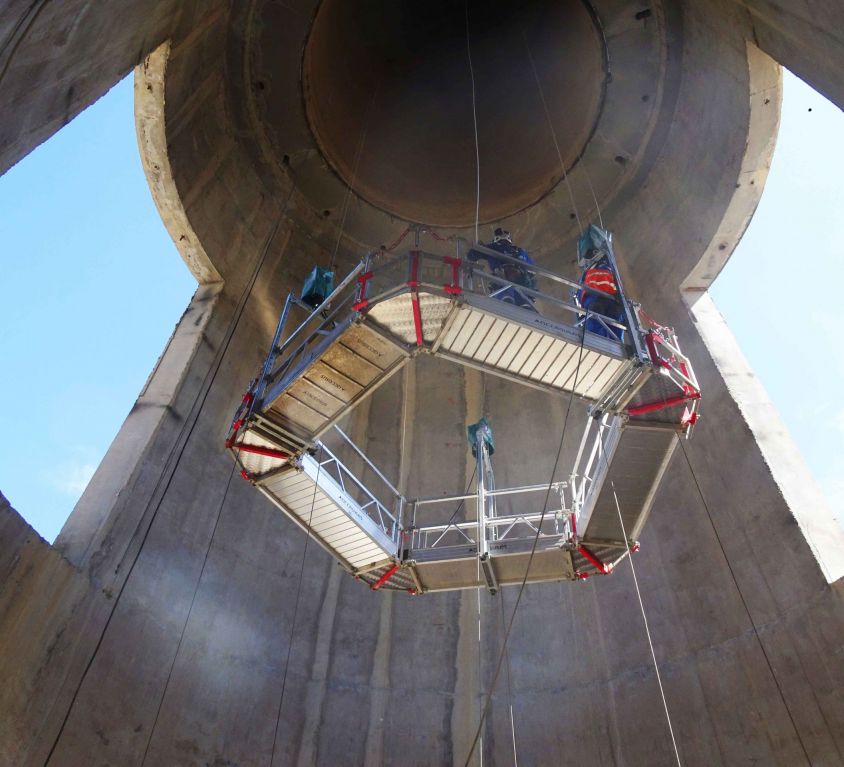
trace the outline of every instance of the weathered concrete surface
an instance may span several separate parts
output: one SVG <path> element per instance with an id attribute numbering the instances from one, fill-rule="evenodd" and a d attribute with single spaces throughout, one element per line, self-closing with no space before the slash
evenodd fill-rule
<path id="1" fill-rule="evenodd" d="M 282 297 L 315 261 L 349 264 L 359 248 L 387 241 L 405 226 L 346 190 L 321 157 L 305 120 L 298 68 L 315 4 L 303 1 L 283 4 L 181 4 L 177 20 L 169 4 L 124 5 L 120 10 L 80 3 L 9 6 L 0 19 L 3 40 L 16 40 L 15 23 L 30 27 L 11 62 L 0 56 L 2 104 L 0 167 L 8 167 L 166 38 L 171 38 L 161 108 L 169 169 L 165 190 L 223 284 L 202 288 L 55 549 L 38 540 L 7 503 L 0 506 L 0 663 L 0 761 L 12 765 L 462 764 L 500 648 L 502 610 L 509 615 L 516 593 L 410 596 L 371 593 L 344 573 L 234 472 L 220 444 L 233 409 L 265 350 Z M 639 4 L 601 2 L 618 90 L 607 90 L 606 129 L 628 128 L 623 151 L 597 136 L 570 173 L 579 208 L 590 210 L 585 167 L 618 240 L 626 280 L 653 315 L 676 325 L 705 389 L 705 419 L 674 461 L 655 504 L 636 563 L 684 765 L 836 765 L 844 763 L 844 674 L 842 582 L 828 584 L 753 436 L 686 310 L 679 288 L 708 253 L 729 253 L 758 197 L 735 185 L 763 177 L 776 119 L 754 110 L 777 109 L 778 87 L 774 65 L 746 52 L 753 33 L 746 8 L 724 0 L 656 3 L 639 19 Z M 674 759 L 627 566 L 610 578 L 526 589 L 511 639 L 510 662 L 519 763 L 667 765 Z M 568 403 L 424 358 L 403 378 L 393 379 L 350 417 L 349 430 L 410 495 L 457 491 L 470 475 L 465 425 L 485 413 L 495 425 L 499 482 L 548 480 Z M 783 24 L 774 7 L 753 2 L 757 41 L 770 52 L 787 51 L 833 96 L 844 81 L 844 61 L 821 23 Z M 565 189 L 559 186 L 538 204 L 506 219 L 542 261 L 565 271 L 574 227 Z M 512 764 L 508 686 L 502 677 L 483 736 L 485 764 Z M 575 402 L 558 475 L 567 473 L 583 415 Z M 273 82 L 253 78 L 273 53 Z M 839 18 L 844 3 L 827 2 L 823 20 Z M 44 41 L 53 41 L 61 55 L 44 57 Z M 723 262 L 709 259 L 703 286 Z"/>

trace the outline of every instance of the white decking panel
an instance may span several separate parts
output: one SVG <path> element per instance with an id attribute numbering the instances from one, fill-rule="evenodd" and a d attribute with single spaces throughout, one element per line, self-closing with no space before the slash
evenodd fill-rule
<path id="1" fill-rule="evenodd" d="M 351 568 L 356 569 L 389 558 L 391 546 L 385 537 L 380 541 L 374 541 L 371 530 L 364 529 L 360 521 L 366 514 L 353 499 L 343 492 L 328 472 L 317 468 L 316 460 L 306 455 L 303 459 L 307 463 L 308 471 L 292 470 L 270 477 L 261 486 L 279 506 L 312 532 L 331 553 Z M 344 495 L 342 502 L 338 502 L 338 494 Z M 319 487 L 313 482 L 316 476 L 319 480 Z"/>

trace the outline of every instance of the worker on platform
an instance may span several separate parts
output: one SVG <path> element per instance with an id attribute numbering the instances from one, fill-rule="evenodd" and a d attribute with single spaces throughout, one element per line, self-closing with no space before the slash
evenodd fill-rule
<path id="1" fill-rule="evenodd" d="M 485 260 L 491 273 L 515 284 L 535 291 L 536 285 L 536 275 L 526 267 L 534 264 L 526 249 L 513 245 L 511 233 L 499 227 L 495 229 L 493 242 L 482 247 L 508 257 L 499 259 L 495 255 L 472 248 L 467 254 L 467 259 L 472 262 Z M 533 296 L 517 287 L 490 282 L 490 294 L 502 301 L 535 310 Z M 522 263 L 515 263 L 509 259 L 513 259 Z"/>
<path id="2" fill-rule="evenodd" d="M 625 323 L 625 316 L 612 263 L 609 256 L 611 247 L 612 234 L 591 223 L 578 240 L 577 249 L 578 264 L 582 270 L 580 284 L 589 290 L 581 288 L 577 293 L 578 304 L 584 309 L 621 323 Z M 624 331 L 587 314 L 585 329 L 597 335 L 623 341 Z"/>

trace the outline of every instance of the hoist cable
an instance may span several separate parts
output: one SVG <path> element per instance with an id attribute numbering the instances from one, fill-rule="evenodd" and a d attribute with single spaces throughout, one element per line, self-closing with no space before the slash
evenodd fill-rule
<path id="1" fill-rule="evenodd" d="M 505 647 L 506 672 L 508 696 L 510 718 L 513 753 L 513 761 L 514 767 L 518 767 L 518 763 L 513 700 L 511 667 L 509 655 L 509 650 Z M 501 625 L 503 631 L 506 627 L 504 611 L 503 593 L 500 602 L 500 607 Z"/>
<path id="2" fill-rule="evenodd" d="M 147 740 L 141 760 L 140 767 L 146 764 L 148 754 L 169 687 L 175 667 L 181 651 L 188 625 L 192 615 L 214 541 L 226 502 L 235 472 L 240 462 L 238 449 L 238 455 L 232 465 L 211 533 L 208 546 L 205 552 L 200 570 L 176 647 L 156 710 L 152 723 L 149 729 L 150 736 Z"/>
<path id="3" fill-rule="evenodd" d="M 474 72 L 471 53 L 470 38 L 469 15 L 469 0 L 465 0 L 465 11 L 466 33 L 467 55 L 470 74 L 475 151 L 476 169 L 476 186 L 474 242 L 479 243 L 479 218 L 480 196 L 480 175 L 479 140 L 476 101 L 476 93 Z"/>
<path id="4" fill-rule="evenodd" d="M 681 761 L 662 681 L 647 617 L 636 573 L 631 549 L 621 511 L 618 496 L 612 478 L 609 478 L 622 534 L 631 568 L 635 588 L 645 629 L 647 639 L 654 667 L 659 690 L 675 756 L 678 767 L 682 767 Z M 600 450 L 600 455 L 604 465 L 605 477 L 609 472 L 609 461 L 599 426 L 597 434 Z"/>
<path id="5" fill-rule="evenodd" d="M 365 114 L 363 126 L 356 150 L 351 181 L 347 186 L 342 207 L 337 236 L 330 264 L 329 271 L 333 272 L 344 230 L 352 193 L 357 179 L 360 161 L 368 132 L 372 109 L 380 88 L 380 82 L 373 92 Z"/>
<path id="6" fill-rule="evenodd" d="M 562 156 L 552 118 L 550 112 L 528 40 L 523 28 L 522 30 L 522 36 L 528 56 L 531 67 L 538 89 L 542 104 L 551 133 L 554 145 L 571 203 L 574 215 L 581 235 L 583 234 L 583 225 L 575 200 L 571 183 Z"/>
<path id="7" fill-rule="evenodd" d="M 476 590 L 477 598 L 478 638 L 478 673 L 479 695 L 478 705 L 480 709 L 483 699 L 483 666 L 481 626 L 481 592 L 482 588 L 480 584 L 481 578 L 480 557 L 476 557 L 477 563 L 477 578 L 479 585 Z M 479 767 L 483 767 L 483 736 L 481 735 L 478 751 L 479 761 Z"/>
<path id="8" fill-rule="evenodd" d="M 243 289 L 212 361 L 205 373 L 194 398 L 170 449 L 150 495 L 127 543 L 117 560 L 115 574 L 124 567 L 127 558 L 131 557 L 127 570 L 111 603 L 111 608 L 81 675 L 77 680 L 67 709 L 46 758 L 45 763 L 49 763 L 58 745 L 82 688 L 98 655 L 124 591 L 145 548 L 146 543 L 199 421 L 201 415 L 257 280 L 266 260 L 292 196 L 292 189 L 279 214 L 279 218 L 268 234 L 249 280 Z M 136 550 L 130 555 L 132 544 L 137 538 L 138 542 Z"/>
<path id="9" fill-rule="evenodd" d="M 279 730 L 287 679 L 299 610 L 308 546 L 312 536 L 312 521 L 317 494 L 319 490 L 319 479 L 322 468 L 321 458 L 324 454 L 321 445 L 317 460 L 317 469 L 314 482 L 314 489 L 306 529 L 306 538 L 303 548 L 295 601 L 286 657 L 276 721 L 269 765 L 272 767 L 276 747 L 278 731 Z"/>
<path id="10" fill-rule="evenodd" d="M 737 578 L 720 536 L 716 527 L 696 473 L 692 465 L 682 439 L 680 445 L 699 497 L 704 508 L 716 539 L 720 548 L 729 572 L 733 580 L 736 591 L 741 601 L 772 678 L 777 688 L 783 705 L 788 715 L 808 765 L 812 765 L 812 761 L 787 702 L 778 678 L 762 641 L 757 627 L 744 596 L 739 586 Z"/>
<path id="11" fill-rule="evenodd" d="M 657 660 L 654 646 L 633 560 L 632 554 L 623 519 L 618 498 L 612 478 L 610 483 L 621 528 L 626 547 L 632 575 L 648 642 L 668 727 L 675 756 L 678 767 L 682 767 L 682 765 L 671 719 Z M 608 464 L 602 442 L 602 454 L 605 460 L 605 465 L 608 471 Z"/>
<path id="12" fill-rule="evenodd" d="M 601 228 L 603 229 L 604 227 L 600 205 L 597 198 L 585 160 L 581 160 L 580 166 L 582 169 L 591 195 L 593 200 Z"/>
<path id="13" fill-rule="evenodd" d="M 489 712 L 494 691 L 503 666 L 505 655 L 519 605 L 523 595 L 545 517 L 555 474 L 557 470 L 564 445 L 567 426 L 582 363 L 586 330 L 584 321 L 579 348 L 578 359 L 573 382 L 564 419 L 561 436 L 539 519 L 525 571 L 505 633 L 491 684 L 486 696 L 486 700 L 476 732 L 469 752 L 464 763 L 464 767 L 468 767 L 470 760 L 479 741 L 485 720 Z"/>

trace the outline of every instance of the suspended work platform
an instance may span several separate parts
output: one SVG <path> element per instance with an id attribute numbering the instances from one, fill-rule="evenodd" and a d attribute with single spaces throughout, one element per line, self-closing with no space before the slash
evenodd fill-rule
<path id="1" fill-rule="evenodd" d="M 364 260 L 316 310 L 291 294 L 285 304 L 268 357 L 237 411 L 226 443 L 248 479 L 355 576 L 375 587 L 419 592 L 485 587 L 493 591 L 506 584 L 583 578 L 606 573 L 638 546 L 637 540 L 680 434 L 693 428 L 700 392 L 691 366 L 670 329 L 651 323 L 621 291 L 625 322 L 585 312 L 573 297 L 580 286 L 535 265 L 532 289 L 479 269 L 468 261 L 413 251 L 401 256 Z M 587 423 L 576 462 L 567 481 L 496 489 L 486 441 L 472 442 L 478 481 L 474 492 L 445 498 L 407 500 L 335 424 L 420 352 L 430 354 L 535 388 L 580 397 L 590 402 Z M 366 484 L 324 443 L 327 434 L 340 436 L 344 450 L 353 450 L 366 466 Z M 599 333 L 586 330 L 586 319 L 597 320 Z M 505 292 L 517 300 L 502 301 Z"/>

